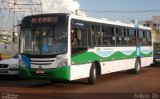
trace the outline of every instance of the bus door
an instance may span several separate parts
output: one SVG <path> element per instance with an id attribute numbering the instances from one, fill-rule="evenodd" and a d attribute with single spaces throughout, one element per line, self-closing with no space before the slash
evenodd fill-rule
<path id="1" fill-rule="evenodd" d="M 87 29 L 85 27 L 81 26 L 72 26 L 71 31 L 71 42 L 72 48 L 71 46 L 72 50 L 72 55 L 74 55 L 82 52 L 87 50 L 87 36 L 88 38 Z"/>

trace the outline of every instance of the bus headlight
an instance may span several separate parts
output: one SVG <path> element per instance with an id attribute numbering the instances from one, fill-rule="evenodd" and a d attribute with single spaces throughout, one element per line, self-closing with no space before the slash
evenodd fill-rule
<path id="1" fill-rule="evenodd" d="M 65 59 L 61 61 L 58 65 L 58 67 L 59 67 L 67 66 L 67 59 Z"/>

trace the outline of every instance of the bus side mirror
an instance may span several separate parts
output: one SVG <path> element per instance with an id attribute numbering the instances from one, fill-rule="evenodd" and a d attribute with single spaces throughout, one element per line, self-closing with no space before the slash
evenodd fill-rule
<path id="1" fill-rule="evenodd" d="M 13 27 L 21 27 L 22 24 L 16 24 L 18 25 L 14 25 Z"/>

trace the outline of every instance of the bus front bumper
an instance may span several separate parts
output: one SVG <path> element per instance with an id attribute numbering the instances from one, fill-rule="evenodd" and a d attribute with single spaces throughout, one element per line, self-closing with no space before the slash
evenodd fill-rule
<path id="1" fill-rule="evenodd" d="M 41 79 L 56 80 L 70 80 L 70 67 L 68 66 L 63 67 L 59 68 L 51 69 L 31 69 L 19 66 L 19 77 L 25 79 L 33 78 L 34 79 Z M 42 71 L 41 73 L 37 73 L 37 71 Z"/>

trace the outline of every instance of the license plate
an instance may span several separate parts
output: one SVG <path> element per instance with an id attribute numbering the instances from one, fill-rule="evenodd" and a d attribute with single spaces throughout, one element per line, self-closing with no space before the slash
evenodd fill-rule
<path id="1" fill-rule="evenodd" d="M 43 74 L 46 73 L 42 70 L 38 70 L 37 69 L 36 74 Z"/>

